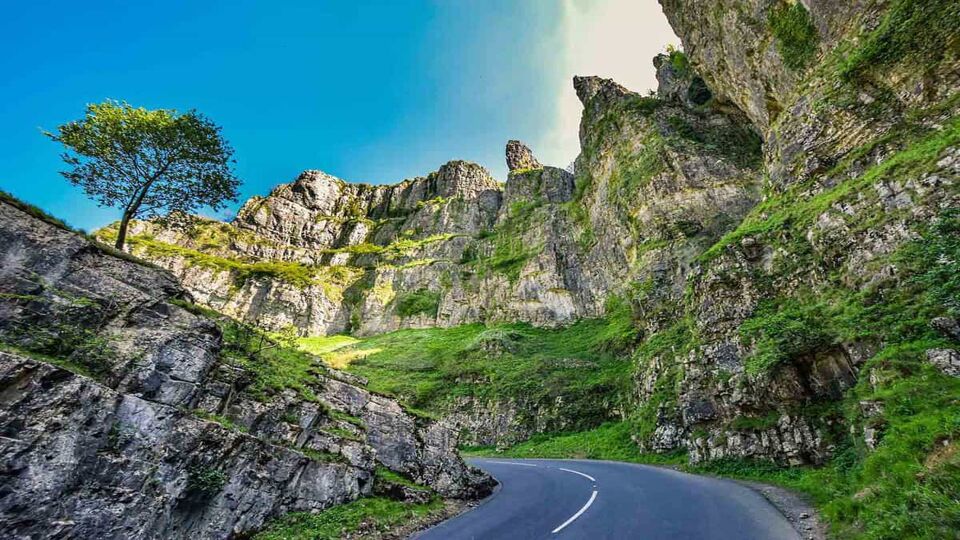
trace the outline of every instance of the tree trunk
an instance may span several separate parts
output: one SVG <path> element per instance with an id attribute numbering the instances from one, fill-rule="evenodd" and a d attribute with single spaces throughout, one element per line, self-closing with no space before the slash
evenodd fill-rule
<path id="1" fill-rule="evenodd" d="M 117 239 L 115 245 L 116 249 L 122 250 L 125 243 L 129 221 L 136 216 L 145 197 L 151 186 L 162 173 L 162 171 L 148 180 L 144 184 L 139 190 L 136 196 L 126 207 L 123 213 L 118 232 Z"/>
<path id="2" fill-rule="evenodd" d="M 117 237 L 115 245 L 115 248 L 119 250 L 123 250 L 127 233 L 128 225 L 131 218 L 129 212 L 124 212 L 119 226 Z"/>

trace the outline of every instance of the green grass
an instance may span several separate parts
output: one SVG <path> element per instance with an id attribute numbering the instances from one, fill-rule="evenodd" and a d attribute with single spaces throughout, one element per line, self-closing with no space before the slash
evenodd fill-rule
<path id="1" fill-rule="evenodd" d="M 728 423 L 727 427 L 734 430 L 749 431 L 756 431 L 768 429 L 776 426 L 781 416 L 778 411 L 773 411 L 761 416 L 738 416 Z"/>
<path id="2" fill-rule="evenodd" d="M 746 342 L 753 344 L 754 352 L 746 359 L 745 366 L 747 373 L 757 374 L 773 370 L 777 366 L 793 358 L 820 350 L 834 343 L 834 339 L 824 326 L 825 320 L 822 306 L 818 303 L 805 303 L 790 298 L 781 302 L 769 302 L 763 305 L 748 319 L 740 326 L 740 332 Z"/>
<path id="3" fill-rule="evenodd" d="M 378 466 L 375 472 L 375 477 L 377 482 L 392 484 L 395 484 L 419 490 L 429 490 L 429 488 L 416 483 L 407 477 L 393 471 L 382 466 Z"/>
<path id="4" fill-rule="evenodd" d="M 671 46 L 667 46 L 668 61 L 670 62 L 672 67 L 678 76 L 682 77 L 688 74 L 691 67 L 689 59 L 684 51 Z"/>
<path id="5" fill-rule="evenodd" d="M 912 63 L 912 70 L 919 73 L 926 71 L 945 58 L 949 58 L 951 50 L 955 59 L 960 43 L 960 6 L 955 0 L 893 0 L 877 28 L 864 38 L 861 45 L 845 58 L 839 67 L 839 75 L 846 80 L 861 77 L 868 72 L 883 72 L 892 65 L 906 60 Z"/>
<path id="6" fill-rule="evenodd" d="M 17 198 L 7 192 L 0 190 L 0 201 L 9 204 L 33 217 L 59 228 L 84 236 L 93 246 L 103 253 L 143 266 L 153 268 L 157 268 L 154 264 L 122 251 L 116 249 L 112 246 L 99 242 L 93 235 L 89 235 L 81 229 L 74 228 L 62 220 L 48 213 L 36 206 L 28 203 Z"/>
<path id="7" fill-rule="evenodd" d="M 0 190 L 0 202 L 6 203 L 34 217 L 54 226 L 69 231 L 84 234 L 83 232 L 70 226 L 62 220 L 50 214 L 36 206 L 21 200 L 6 191 Z"/>
<path id="8" fill-rule="evenodd" d="M 318 268 L 294 262 L 276 261 L 268 261 L 251 263 L 236 259 L 220 257 L 189 248 L 159 241 L 148 235 L 140 235 L 127 237 L 127 243 L 133 251 L 145 254 L 152 258 L 177 257 L 186 260 L 188 264 L 209 268 L 216 270 L 233 272 L 236 282 L 242 282 L 249 278 L 262 277 L 275 278 L 302 287 L 317 283 Z M 105 229 L 97 233 L 104 238 L 111 239 L 116 233 L 111 229 Z"/>
<path id="9" fill-rule="evenodd" d="M 642 463 L 656 463 L 677 465 L 687 461 L 683 454 L 655 454 L 643 453 L 632 439 L 636 429 L 635 425 L 628 421 L 606 423 L 593 429 L 575 433 L 535 435 L 529 440 L 503 450 L 486 447 L 463 448 L 462 454 L 468 456 L 484 456 L 522 458 L 595 459 Z"/>
<path id="10" fill-rule="evenodd" d="M 776 40 L 777 47 L 786 66 L 795 70 L 800 70 L 807 66 L 816 54 L 819 40 L 816 28 L 808 11 L 800 1 L 794 1 L 787 3 L 782 3 L 771 10 L 768 20 L 771 32 Z"/>
<path id="11" fill-rule="evenodd" d="M 343 455 L 323 450 L 318 450 L 305 447 L 290 447 L 294 450 L 315 461 L 327 463 L 347 463 L 347 459 Z"/>
<path id="12" fill-rule="evenodd" d="M 232 420 L 225 416 L 214 414 L 202 409 L 194 409 L 190 412 L 196 416 L 203 419 L 217 423 L 228 429 L 236 431 L 245 432 L 249 431 L 244 426 L 237 424 Z"/>
<path id="13" fill-rule="evenodd" d="M 607 319 L 585 320 L 561 329 L 544 329 L 521 323 L 487 326 L 475 324 L 449 328 L 411 329 L 365 338 L 322 355 L 327 363 L 368 378 L 370 390 L 396 396 L 409 407 L 424 410 L 429 416 L 444 412 L 451 399 L 460 396 L 472 396 L 482 399 L 520 399 L 528 403 L 546 405 L 561 397 L 577 415 L 570 420 L 584 426 L 595 425 L 608 415 L 614 404 L 629 385 L 628 376 L 632 367 L 628 351 L 637 336 L 629 306 L 611 301 Z M 315 347 L 330 347 L 329 343 L 342 343 L 342 338 L 328 339 L 308 338 Z"/>
<path id="14" fill-rule="evenodd" d="M 436 317 L 440 301 L 440 292 L 432 291 L 425 289 L 420 289 L 412 292 L 398 294 L 394 300 L 396 307 L 396 313 L 401 317 L 405 318 L 423 314 Z"/>
<path id="15" fill-rule="evenodd" d="M 70 371 L 101 381 L 110 375 L 114 364 L 119 360 L 118 354 L 113 340 L 94 329 L 85 328 L 75 324 L 58 322 L 54 319 L 48 321 L 27 325 L 10 325 L 4 330 L 0 344 L 0 350 L 24 355 L 65 368 Z M 87 304 L 78 304 L 81 309 L 90 306 Z"/>
<path id="16" fill-rule="evenodd" d="M 917 176 L 932 167 L 946 149 L 960 144 L 960 118 L 954 118 L 938 130 L 925 130 L 918 134 L 909 129 L 904 128 L 905 147 L 869 169 L 858 177 L 841 182 L 812 196 L 804 195 L 808 185 L 794 186 L 782 194 L 773 195 L 755 207 L 736 229 L 725 235 L 714 245 L 700 256 L 701 263 L 706 263 L 720 255 L 727 247 L 749 236 L 789 235 L 795 238 L 801 238 L 817 217 L 829 210 L 834 204 L 869 193 L 870 188 L 882 180 Z M 880 214 L 877 219 L 881 220 L 886 217 Z"/>
<path id="17" fill-rule="evenodd" d="M 341 335 L 335 335 L 331 336 L 320 336 L 299 338 L 296 345 L 305 352 L 319 356 L 359 342 L 359 340 L 351 336 Z"/>
<path id="18" fill-rule="evenodd" d="M 223 335 L 223 346 L 221 350 L 221 360 L 228 364 L 239 367 L 247 371 L 252 379 L 247 391 L 257 398 L 265 401 L 286 389 L 293 389 L 304 399 L 315 401 L 314 385 L 318 383 L 318 375 L 322 375 L 326 372 L 317 357 L 296 347 L 296 343 L 290 342 L 285 338 L 268 333 L 225 316 L 220 315 L 211 310 L 178 300 L 172 302 L 199 315 L 209 317 L 217 323 Z"/>
<path id="19" fill-rule="evenodd" d="M 42 362 L 48 363 L 67 370 L 74 373 L 95 379 L 97 378 L 97 373 L 91 371 L 87 365 L 71 359 L 68 357 L 57 357 L 37 352 L 15 345 L 0 341 L 0 351 L 25 357 Z"/>
<path id="20" fill-rule="evenodd" d="M 400 238 L 385 246 L 365 242 L 359 244 L 323 250 L 327 253 L 346 253 L 355 255 L 372 254 L 379 255 L 382 259 L 390 261 L 409 256 L 414 252 L 430 244 L 448 241 L 460 235 L 450 233 L 442 233 L 428 236 L 420 239 Z"/>
<path id="21" fill-rule="evenodd" d="M 442 499 L 436 498 L 427 503 L 421 504 L 406 503 L 383 498 L 363 498 L 353 502 L 333 507 L 317 514 L 302 512 L 288 514 L 270 524 L 262 531 L 254 536 L 254 540 L 338 540 L 348 534 L 360 530 L 362 525 L 364 531 L 386 532 L 392 528 L 442 513 L 444 507 Z"/>
<path id="22" fill-rule="evenodd" d="M 537 221 L 537 216 L 542 215 L 537 211 L 540 205 L 527 201 L 520 201 L 511 206 L 506 219 L 491 231 L 483 233 L 484 239 L 489 247 L 487 256 L 478 255 L 473 258 L 472 262 L 481 274 L 492 272 L 504 275 L 512 282 L 517 281 L 522 270 L 529 260 L 542 250 L 542 245 L 529 245 L 528 241 L 524 239 L 524 233 L 531 229 Z"/>

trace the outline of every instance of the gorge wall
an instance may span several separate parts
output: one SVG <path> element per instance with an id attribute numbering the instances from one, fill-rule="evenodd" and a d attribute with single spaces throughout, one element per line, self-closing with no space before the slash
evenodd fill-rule
<path id="1" fill-rule="evenodd" d="M 0 201 L 0 447 L 0 536 L 42 538 L 223 538 L 256 530 L 269 519 L 291 511 L 319 510 L 373 493 L 378 466 L 390 469 L 449 497 L 473 497 L 489 492 L 489 478 L 468 469 L 456 454 L 457 432 L 444 424 L 420 419 L 403 410 L 395 401 L 362 389 L 363 381 L 297 356 L 270 357 L 271 341 L 264 350 L 251 348 L 263 339 L 255 330 L 233 325 L 225 328 L 250 335 L 224 337 L 225 330 L 184 300 L 189 297 L 170 273 L 111 251 L 50 220 L 37 217 L 25 206 Z M 303 372 L 294 386 L 285 375 L 297 361 Z"/>
<path id="2" fill-rule="evenodd" d="M 476 322 L 525 321 L 540 326 L 555 326 L 603 314 L 605 301 L 657 269 L 679 284 L 683 277 L 672 270 L 691 261 L 692 250 L 679 247 L 691 243 L 707 245 L 739 220 L 758 198 L 760 145 L 741 114 L 686 108 L 682 103 L 639 96 L 608 80 L 578 77 L 574 85 L 587 108 L 582 135 L 586 151 L 577 162 L 577 176 L 559 168 L 541 166 L 523 144 L 513 140 L 506 149 L 512 172 L 501 186 L 480 165 L 459 161 L 449 162 L 430 175 L 387 186 L 348 183 L 318 171 L 303 172 L 294 183 L 278 186 L 267 198 L 255 197 L 245 203 L 233 223 L 201 221 L 185 231 L 142 221 L 132 228 L 131 250 L 172 270 L 204 305 L 273 330 L 294 327 L 301 336 L 345 332 L 367 335 L 409 327 L 450 326 Z"/>
<path id="3" fill-rule="evenodd" d="M 573 82 L 584 109 L 580 131 L 581 153 L 572 172 L 542 165 L 517 141 L 506 146 L 510 175 L 502 186 L 478 165 L 455 160 L 427 176 L 388 186 L 355 185 L 313 170 L 244 205 L 233 223 L 204 221 L 184 231 L 144 222 L 132 228 L 131 251 L 171 270 L 202 304 L 273 331 L 292 331 L 304 336 L 348 332 L 364 337 L 400 329 L 520 321 L 543 327 L 563 327 L 581 319 L 605 317 L 612 301 L 629 304 L 635 336 L 628 355 L 634 383 L 622 399 L 611 400 L 610 412 L 634 423 L 636 443 L 655 452 L 686 450 L 694 461 L 730 457 L 760 457 L 791 464 L 822 462 L 835 451 L 843 432 L 856 432 L 861 445 L 876 445 L 879 401 L 868 397 L 852 420 L 839 412 L 839 399 L 860 383 L 871 381 L 863 395 L 879 392 L 897 371 L 882 360 L 892 346 L 915 347 L 925 356 L 933 317 L 957 315 L 915 285 L 926 270 L 902 258 L 943 229 L 957 203 L 958 149 L 957 101 L 960 12 L 955 2 L 723 0 L 696 3 L 666 0 L 660 3 L 685 48 L 654 59 L 661 88 L 655 96 L 640 96 L 607 79 L 578 76 Z M 502 419 L 516 414 L 516 401 L 503 400 L 475 406 L 458 421 L 470 424 L 477 442 L 502 442 L 511 430 L 527 435 L 558 424 L 528 421 L 504 427 Z M 553 414 L 566 414 L 557 401 L 522 405 Z M 897 317 L 914 321 L 909 329 L 892 321 Z"/>

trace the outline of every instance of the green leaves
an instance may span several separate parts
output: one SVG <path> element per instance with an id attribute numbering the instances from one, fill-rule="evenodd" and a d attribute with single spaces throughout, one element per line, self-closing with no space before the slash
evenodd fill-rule
<path id="1" fill-rule="evenodd" d="M 424 289 L 419 289 L 415 291 L 400 295 L 396 300 L 396 313 L 402 317 L 411 317 L 422 313 L 435 317 L 439 306 L 440 298 L 440 293 Z"/>
<path id="2" fill-rule="evenodd" d="M 773 10 L 770 14 L 769 19 L 770 28 L 777 41 L 777 47 L 786 66 L 795 70 L 800 70 L 807 66 L 816 54 L 819 40 L 817 32 L 809 13 L 801 2 L 795 2 L 788 5 L 781 5 Z"/>
<path id="3" fill-rule="evenodd" d="M 88 105 L 84 118 L 61 125 L 55 133 L 44 134 L 65 146 L 66 152 L 61 156 L 70 169 L 62 172 L 63 176 L 103 206 L 119 207 L 124 211 L 117 247 L 122 247 L 128 220 L 136 218 L 152 218 L 174 213 L 187 214 L 204 205 L 218 211 L 228 201 L 236 201 L 238 182 L 231 169 L 233 150 L 221 136 L 219 127 L 195 110 L 180 114 L 173 110 L 136 108 L 124 102 L 110 101 Z"/>
<path id="4" fill-rule="evenodd" d="M 770 304 L 762 306 L 753 317 L 745 321 L 740 328 L 741 335 L 753 344 L 755 351 L 746 361 L 746 369 L 749 373 L 756 374 L 766 372 L 786 361 L 829 344 L 831 340 L 829 333 L 823 328 L 821 315 L 816 309 L 820 306 L 791 301 L 787 301 L 780 305 Z"/>

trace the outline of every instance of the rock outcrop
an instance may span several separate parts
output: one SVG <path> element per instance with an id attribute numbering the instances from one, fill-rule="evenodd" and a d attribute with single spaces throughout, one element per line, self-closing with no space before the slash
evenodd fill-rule
<path id="1" fill-rule="evenodd" d="M 264 386 L 255 363 L 247 369 L 226 349 L 218 325 L 184 307 L 187 296 L 173 275 L 92 242 L 78 234 L 32 216 L 10 204 L 0 202 L 0 339 L 8 352 L 0 352 L 0 458 L 3 472 L 0 476 L 0 536 L 43 538 L 223 538 L 254 530 L 283 512 L 321 509 L 371 493 L 375 468 L 382 465 L 451 497 L 477 496 L 490 488 L 483 476 L 468 469 L 456 454 L 457 433 L 445 424 L 423 421 L 404 411 L 396 402 L 363 389 L 358 379 L 316 365 L 304 388 Z"/>
<path id="2" fill-rule="evenodd" d="M 689 278 L 688 295 L 680 305 L 689 318 L 673 328 L 690 332 L 690 350 L 656 355 L 638 370 L 637 398 L 656 427 L 641 438 L 644 446 L 656 450 L 687 449 L 694 461 L 738 456 L 771 459 L 785 464 L 821 463 L 833 453 L 845 430 L 862 431 L 869 447 L 877 444 L 878 431 L 867 416 L 861 425 L 848 426 L 838 414 L 822 414 L 859 381 L 879 379 L 874 365 L 868 375 L 861 372 L 889 336 L 863 333 L 859 339 L 830 334 L 823 326 L 843 323 L 803 313 L 829 298 L 849 298 L 849 290 L 876 290 L 870 301 L 882 304 L 884 292 L 906 278 L 891 256 L 931 227 L 948 209 L 957 207 L 958 153 L 955 128 L 958 58 L 954 53 L 940 54 L 944 47 L 957 51 L 956 8 L 943 3 L 898 2 L 895 9 L 877 2 L 783 2 L 764 0 L 739 3 L 660 0 L 666 15 L 682 40 L 690 68 L 706 79 L 718 109 L 739 108 L 764 139 L 765 198 L 735 230 L 702 254 Z M 933 363 L 949 371 L 951 353 L 937 349 L 927 353 Z M 660 58 L 658 75 L 676 80 L 667 58 Z M 776 367 L 762 366 L 761 360 L 772 348 L 778 354 Z M 792 323 L 807 333 L 788 337 L 779 333 Z M 945 318 L 940 324 L 948 336 L 950 326 Z M 912 152 L 926 147 L 927 158 Z"/>
<path id="3" fill-rule="evenodd" d="M 511 140 L 507 142 L 506 151 L 506 160 L 508 168 L 511 172 L 526 169 L 538 169 L 543 167 L 539 161 L 534 157 L 532 152 L 528 147 L 518 140 Z"/>
<path id="4" fill-rule="evenodd" d="M 581 153 L 572 172 L 540 164 L 524 144 L 510 140 L 506 153 L 510 174 L 502 186 L 478 165 L 453 161 L 432 174 L 390 186 L 353 185 L 314 171 L 245 204 L 234 223 L 203 222 L 185 233 L 142 222 L 132 227 L 132 251 L 172 270 L 200 303 L 272 330 L 294 330 L 304 335 L 344 332 L 366 335 L 407 328 L 521 321 L 550 328 L 605 315 L 611 298 L 631 304 L 637 332 L 634 383 L 621 417 L 639 418 L 636 440 L 655 451 L 687 450 L 694 460 L 753 456 L 785 463 L 820 463 L 833 453 L 841 423 L 836 416 L 812 414 L 864 379 L 863 368 L 887 341 L 886 331 L 818 328 L 827 293 L 847 296 L 852 289 L 875 295 L 858 303 L 880 302 L 905 275 L 894 254 L 918 238 L 958 203 L 957 101 L 959 44 L 956 2 L 859 2 L 752 0 L 747 2 L 660 0 L 685 49 L 656 57 L 658 94 L 643 97 L 606 78 L 574 77 L 573 85 L 584 107 L 580 128 Z M 564 407 L 505 398 L 491 402 L 451 399 L 447 412 L 479 442 L 504 442 L 563 425 Z M 936 348 L 929 358 L 951 370 L 953 349 Z M 777 334 L 800 320 L 800 336 Z M 950 340 L 952 329 L 941 320 L 937 328 Z"/>
<path id="5" fill-rule="evenodd" d="M 364 336 L 405 328 L 522 321 L 550 328 L 585 318 L 603 317 L 610 298 L 629 298 L 644 290 L 652 332 L 673 313 L 658 307 L 681 298 L 697 254 L 732 228 L 759 199 L 761 144 L 741 113 L 690 104 L 702 98 L 693 89 L 699 78 L 687 71 L 664 77 L 664 97 L 643 97 L 606 78 L 576 77 L 573 85 L 585 108 L 580 130 L 582 152 L 575 165 L 576 173 L 540 164 L 528 147 L 512 140 L 505 150 L 510 173 L 502 187 L 479 165 L 452 161 L 430 175 L 389 186 L 354 185 L 318 172 L 306 171 L 295 182 L 277 187 L 268 197 L 248 200 L 232 224 L 203 220 L 184 232 L 141 221 L 130 228 L 131 251 L 171 270 L 200 304 L 268 329 L 310 335 L 346 332 Z M 564 427 L 562 405 L 505 402 L 449 402 L 447 410 L 458 425 L 468 429 L 473 442 L 519 441 L 529 433 Z M 495 410 L 517 411 L 506 424 L 496 416 Z"/>
<path id="6" fill-rule="evenodd" d="M 685 102 L 642 97 L 609 80 L 577 76 L 574 85 L 586 108 L 580 137 L 586 150 L 578 162 L 578 179 L 563 169 L 542 165 L 520 141 L 510 141 L 505 151 L 510 174 L 502 187 L 480 165 L 452 161 L 430 175 L 387 187 L 348 183 L 317 171 L 304 172 L 295 182 L 279 186 L 267 197 L 248 200 L 232 224 L 202 221 L 186 232 L 143 222 L 132 225 L 131 251 L 173 271 L 201 304 L 272 330 L 296 329 L 302 336 L 348 332 L 365 336 L 403 328 L 437 326 L 446 327 L 475 322 L 526 321 L 539 326 L 558 326 L 585 317 L 602 317 L 609 296 L 623 294 L 633 274 L 650 270 L 650 261 L 692 238 L 705 243 L 731 226 L 756 201 L 760 145 L 741 117 L 715 111 L 693 111 Z M 727 136 L 743 146 L 731 152 L 714 150 L 716 141 Z M 632 166 L 637 159 L 645 163 L 638 171 Z M 620 133 L 612 130 L 614 117 L 620 125 Z M 698 141 L 696 130 L 704 130 L 706 138 Z"/>

